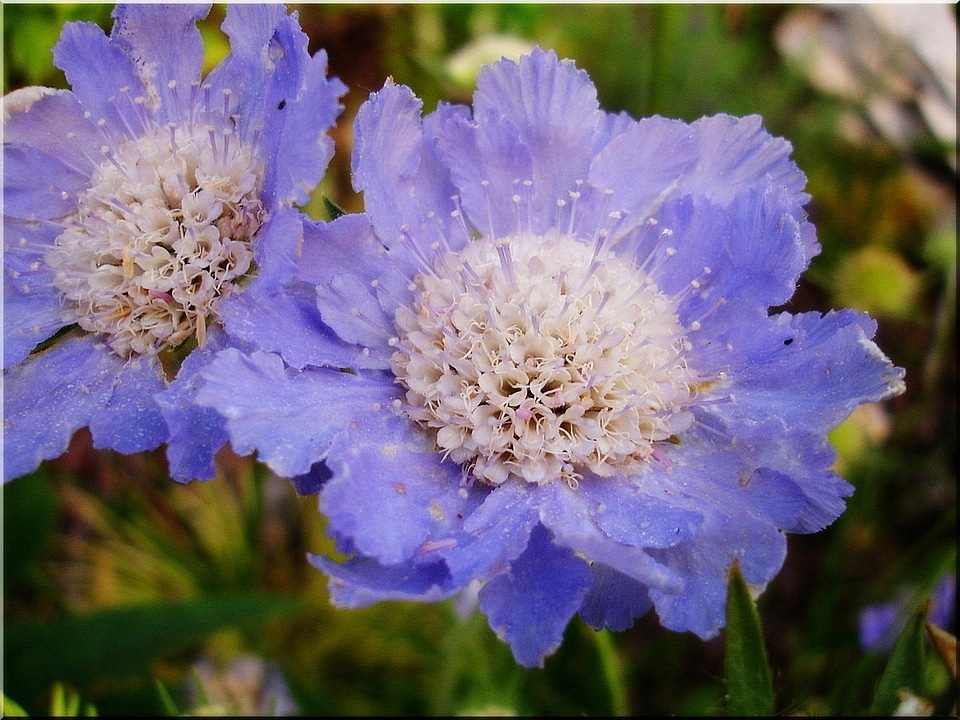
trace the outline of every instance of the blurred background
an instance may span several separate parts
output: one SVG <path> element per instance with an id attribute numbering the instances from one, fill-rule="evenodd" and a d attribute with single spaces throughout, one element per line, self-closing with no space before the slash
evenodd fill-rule
<path id="1" fill-rule="evenodd" d="M 430 112 L 439 100 L 469 102 L 480 65 L 542 45 L 576 61 L 594 79 L 603 109 L 692 120 L 711 113 L 761 114 L 767 130 L 792 142 L 795 160 L 808 177 L 809 211 L 823 246 L 786 309 L 793 312 L 853 307 L 879 320 L 878 345 L 906 372 L 907 393 L 886 404 L 863 406 L 832 433 L 840 472 L 857 487 L 844 516 L 821 534 L 791 537 L 786 566 L 758 602 L 780 715 L 863 714 L 890 652 L 891 635 L 923 600 L 933 597 L 938 623 L 955 634 L 956 518 L 956 394 L 957 12 L 956 5 L 294 4 L 313 50 L 326 49 L 331 71 L 351 88 L 336 130 L 337 154 L 307 213 L 324 219 L 323 195 L 348 211 L 363 208 L 350 186 L 351 125 L 358 106 L 389 77 L 411 87 Z M 541 671 L 520 669 L 467 599 L 437 604 L 390 603 L 347 612 L 329 606 L 323 576 L 306 563 L 305 554 L 331 551 L 315 497 L 303 497 L 255 462 L 223 451 L 217 480 L 180 486 L 167 479 L 163 450 L 130 457 L 93 449 L 81 430 L 66 455 L 3 487 L 3 674 L 5 695 L 27 713 L 290 715 L 558 714 L 712 715 L 724 713 L 723 636 L 710 642 L 660 629 L 653 612 L 622 633 L 595 633 L 575 618 L 562 646 Z M 110 4 L 3 4 L 3 92 L 26 85 L 67 86 L 49 53 L 66 21 L 83 19 L 111 29 Z M 955 680 L 930 650 L 920 711 L 931 714 L 955 713 Z M 225 8 L 217 5 L 203 24 L 210 68 L 230 49 L 219 28 Z"/>

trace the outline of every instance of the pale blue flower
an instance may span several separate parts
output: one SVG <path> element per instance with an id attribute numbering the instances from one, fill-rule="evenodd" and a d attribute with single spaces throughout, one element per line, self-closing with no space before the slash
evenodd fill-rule
<path id="1" fill-rule="evenodd" d="M 213 351 L 237 344 L 222 332 L 221 307 L 247 286 L 272 285 L 289 278 L 300 243 L 300 223 L 293 204 L 306 202 L 334 152 L 327 133 L 341 109 L 342 82 L 328 78 L 325 53 L 310 55 L 296 16 L 278 5 L 230 5 L 222 27 L 230 41 L 230 54 L 203 78 L 204 47 L 196 22 L 207 15 L 210 5 L 119 5 L 114 12 L 115 24 L 109 37 L 92 22 L 68 22 L 53 53 L 73 89 L 23 88 L 4 97 L 4 481 L 32 471 L 42 460 L 62 454 L 75 430 L 89 426 L 95 446 L 130 453 L 169 444 L 170 472 L 179 480 L 213 476 L 213 454 L 227 441 L 222 419 L 214 411 L 192 405 L 194 374 Z"/>
<path id="2" fill-rule="evenodd" d="M 876 323 L 858 312 L 769 313 L 790 299 L 801 273 L 819 249 L 803 208 L 805 178 L 790 159 L 790 145 L 764 131 L 758 118 L 708 117 L 692 124 L 656 117 L 639 120 L 600 111 L 594 86 L 573 64 L 539 49 L 515 63 L 504 59 L 481 72 L 472 108 L 442 103 L 427 116 L 411 90 L 389 82 L 362 106 L 355 124 L 354 179 L 367 211 L 325 224 L 306 221 L 297 283 L 238 296 L 226 326 L 260 349 L 223 351 L 204 371 L 199 401 L 224 413 L 233 446 L 314 491 L 346 562 L 315 556 L 312 561 L 329 575 L 333 602 L 351 608 L 389 599 L 433 601 L 481 583 L 479 607 L 522 665 L 541 666 L 577 613 L 594 628 L 624 629 L 652 608 L 665 627 L 711 638 L 724 624 L 727 574 L 736 560 L 754 593 L 763 591 L 785 561 L 786 534 L 817 532 L 838 517 L 852 488 L 832 471 L 834 455 L 825 435 L 862 402 L 884 400 L 902 391 L 902 375 L 871 341 Z"/>
<path id="3" fill-rule="evenodd" d="M 915 594 L 901 589 L 892 600 L 869 605 L 861 611 L 859 619 L 859 637 L 861 646 L 867 650 L 888 651 L 892 648 L 907 622 L 908 615 L 914 611 L 916 602 Z M 938 579 L 929 595 L 930 604 L 926 621 L 933 625 L 951 631 L 955 623 L 956 607 L 956 576 L 948 572 Z"/>

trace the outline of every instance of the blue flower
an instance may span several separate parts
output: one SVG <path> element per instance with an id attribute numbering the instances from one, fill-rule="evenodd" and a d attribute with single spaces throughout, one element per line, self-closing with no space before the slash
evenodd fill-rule
<path id="1" fill-rule="evenodd" d="M 871 651 L 890 651 L 907 622 L 907 618 L 915 609 L 916 593 L 903 589 L 898 591 L 893 599 L 867 606 L 861 611 L 859 619 L 859 636 L 861 647 Z M 956 605 L 956 576 L 952 573 L 946 573 L 937 580 L 929 594 L 929 607 L 926 622 L 949 631 L 955 623 Z"/>
<path id="2" fill-rule="evenodd" d="M 362 106 L 355 124 L 354 179 L 367 211 L 325 224 L 306 221 L 297 282 L 237 298 L 255 351 L 225 350 L 204 371 L 199 401 L 223 412 L 236 451 L 254 452 L 277 473 L 297 479 L 300 490 L 315 490 L 345 562 L 314 556 L 311 561 L 329 575 L 333 602 L 353 608 L 388 599 L 430 601 L 449 597 L 479 581 L 479 608 L 523 666 L 541 666 L 576 613 L 594 628 L 624 629 L 653 607 L 664 627 L 712 638 L 724 624 L 726 577 L 734 560 L 759 594 L 785 561 L 786 533 L 818 532 L 840 515 L 852 488 L 830 469 L 835 456 L 824 435 L 861 403 L 886 399 L 902 391 L 902 376 L 871 340 L 876 323 L 855 311 L 770 315 L 769 308 L 787 303 L 818 245 L 803 209 L 805 178 L 789 158 L 790 145 L 764 132 L 758 118 L 709 117 L 692 124 L 656 117 L 639 120 L 601 112 L 590 79 L 570 62 L 538 49 L 518 63 L 504 60 L 482 70 L 472 109 L 443 103 L 426 116 L 411 90 L 389 82 Z"/>
<path id="3" fill-rule="evenodd" d="M 223 333 L 221 313 L 244 286 L 272 285 L 291 277 L 301 238 L 296 204 L 306 203 L 334 153 L 327 133 L 341 109 L 342 82 L 328 78 L 324 52 L 311 56 L 296 17 L 277 5 L 229 6 L 223 26 L 232 52 L 203 78 L 204 47 L 196 22 L 207 15 L 210 6 L 119 5 L 114 11 L 115 24 L 109 38 L 92 22 L 68 22 L 54 51 L 55 63 L 64 71 L 73 90 L 29 87 L 4 97 L 4 481 L 32 471 L 42 460 L 62 454 L 75 430 L 89 426 L 95 446 L 128 453 L 155 448 L 167 441 L 171 474 L 182 480 L 213 476 L 213 455 L 227 440 L 222 418 L 214 411 L 191 404 L 195 373 L 216 350 L 238 344 Z"/>

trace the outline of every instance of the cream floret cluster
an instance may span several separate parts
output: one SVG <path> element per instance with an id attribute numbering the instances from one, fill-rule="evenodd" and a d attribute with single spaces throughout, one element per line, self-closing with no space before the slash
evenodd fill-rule
<path id="1" fill-rule="evenodd" d="M 512 237 L 469 243 L 462 253 L 444 253 L 416 281 L 418 301 L 396 311 L 399 350 L 392 359 L 393 374 L 406 389 L 407 415 L 436 432 L 438 448 L 477 478 L 497 486 L 512 476 L 537 484 L 561 479 L 574 487 L 586 471 L 603 476 L 635 470 L 655 452 L 656 445 L 687 429 L 693 418 L 688 409 L 699 381 L 685 364 L 686 330 L 678 324 L 675 302 L 632 265 L 602 250 L 602 236 L 592 245 L 561 235 L 546 238 L 524 234 Z"/>

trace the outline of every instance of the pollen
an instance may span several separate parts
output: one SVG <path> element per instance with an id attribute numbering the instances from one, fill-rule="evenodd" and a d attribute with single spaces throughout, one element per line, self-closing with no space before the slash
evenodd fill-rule
<path id="1" fill-rule="evenodd" d="M 253 259 L 251 244 L 266 216 L 259 195 L 263 170 L 253 153 L 228 129 L 217 133 L 208 125 L 152 127 L 144 134 L 101 149 L 102 161 L 94 171 L 88 188 L 79 195 L 77 212 L 65 222 L 66 227 L 45 259 L 55 272 L 55 282 L 62 295 L 63 319 L 99 336 L 121 357 L 154 354 L 175 347 L 193 336 L 202 346 L 208 323 L 218 300 L 231 292 L 251 271 Z"/>
<path id="2" fill-rule="evenodd" d="M 406 414 L 436 436 L 436 444 L 446 457 L 464 465 L 477 479 L 495 486 L 512 479 L 538 484 L 561 480 L 575 488 L 587 472 L 603 478 L 635 471 L 656 455 L 658 443 L 667 442 L 691 426 L 699 379 L 686 363 L 687 333 L 675 314 L 676 302 L 630 262 L 571 236 L 554 233 L 543 236 L 523 233 L 503 238 L 473 240 L 461 252 L 447 252 L 436 259 L 431 270 L 415 277 L 415 303 L 397 310 L 392 371 L 406 391 Z"/>

